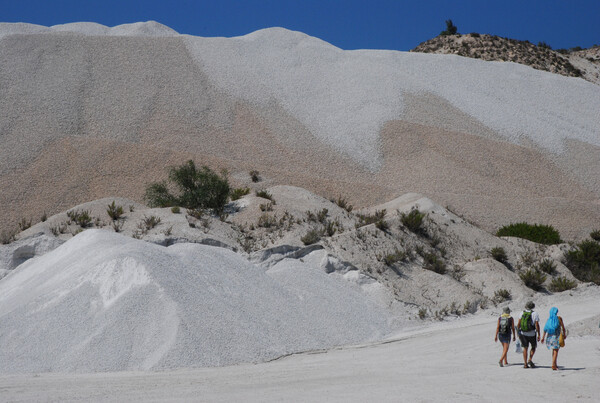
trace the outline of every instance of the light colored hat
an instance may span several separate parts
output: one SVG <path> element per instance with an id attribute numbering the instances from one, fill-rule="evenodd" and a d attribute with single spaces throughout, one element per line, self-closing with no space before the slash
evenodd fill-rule
<path id="1" fill-rule="evenodd" d="M 530 310 L 534 308 L 535 306 L 534 302 L 533 301 L 529 301 L 525 304 L 525 308 L 527 309 L 531 309 Z"/>
<path id="2" fill-rule="evenodd" d="M 503 312 L 507 314 L 509 314 L 511 311 L 509 307 L 507 306 L 503 308 Z"/>

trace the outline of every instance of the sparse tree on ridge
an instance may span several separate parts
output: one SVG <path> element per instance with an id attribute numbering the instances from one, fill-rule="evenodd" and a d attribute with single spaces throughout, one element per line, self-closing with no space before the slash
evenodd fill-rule
<path id="1" fill-rule="evenodd" d="M 457 34 L 457 28 L 453 23 L 451 19 L 445 21 L 446 25 L 446 30 L 443 31 L 439 34 L 443 36 L 448 35 L 452 35 Z"/>

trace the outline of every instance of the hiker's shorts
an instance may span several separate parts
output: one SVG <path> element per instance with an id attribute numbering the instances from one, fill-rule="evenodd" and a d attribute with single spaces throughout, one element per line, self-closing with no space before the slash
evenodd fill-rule
<path id="1" fill-rule="evenodd" d="M 537 347 L 537 340 L 535 335 L 533 336 L 526 336 L 522 334 L 519 334 L 519 338 L 521 342 L 521 344 L 523 348 L 529 348 L 530 343 L 532 349 L 536 349 Z"/>
<path id="2" fill-rule="evenodd" d="M 509 334 L 506 334 L 498 333 L 498 337 L 501 343 L 506 343 L 510 344 L 511 338 L 510 332 Z"/>

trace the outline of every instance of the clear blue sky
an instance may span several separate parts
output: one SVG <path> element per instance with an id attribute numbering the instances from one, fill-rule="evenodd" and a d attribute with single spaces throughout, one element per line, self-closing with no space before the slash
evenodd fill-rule
<path id="1" fill-rule="evenodd" d="M 0 0 L 0 22 L 25 22 L 48 26 L 70 22 L 91 21 L 110 26 L 141 21 L 154 20 L 170 27 L 180 33 L 206 37 L 243 35 L 264 28 L 278 26 L 300 31 L 322 39 L 344 49 L 384 49 L 409 50 L 424 41 L 439 34 L 445 27 L 445 19 L 452 19 L 460 33 L 480 32 L 536 42 L 543 41 L 555 48 L 588 47 L 600 43 L 600 0 L 411 0 L 219 0 Z"/>

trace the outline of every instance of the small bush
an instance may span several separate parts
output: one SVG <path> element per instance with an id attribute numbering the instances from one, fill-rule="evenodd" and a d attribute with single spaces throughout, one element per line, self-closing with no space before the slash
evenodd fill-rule
<path id="1" fill-rule="evenodd" d="M 390 227 L 388 222 L 384 220 L 378 220 L 375 224 L 376 228 L 380 229 L 380 230 L 385 232 L 389 230 L 389 226 Z"/>
<path id="2" fill-rule="evenodd" d="M 80 210 L 72 210 L 67 212 L 67 216 L 74 222 L 80 226 L 82 228 L 84 228 L 91 224 L 92 218 L 88 210 L 78 211 Z"/>
<path id="3" fill-rule="evenodd" d="M 259 206 L 260 210 L 264 212 L 269 211 L 273 211 L 273 204 L 274 203 L 270 202 L 265 204 L 260 204 Z"/>
<path id="4" fill-rule="evenodd" d="M 577 287 L 577 283 L 575 281 L 571 280 L 566 277 L 562 276 L 564 277 L 560 277 L 553 279 L 549 287 L 550 291 L 555 292 L 560 292 L 572 289 Z"/>
<path id="5" fill-rule="evenodd" d="M 335 203 L 340 207 L 344 209 L 348 212 L 350 212 L 353 210 L 353 206 L 349 204 L 345 197 L 340 196 L 336 199 L 338 200 L 330 200 Z"/>
<path id="6" fill-rule="evenodd" d="M 401 213 L 400 218 L 402 223 L 407 229 L 416 234 L 421 235 L 427 234 L 423 225 L 426 214 L 421 212 L 418 209 L 414 208 L 408 213 Z"/>
<path id="7" fill-rule="evenodd" d="M 230 193 L 230 199 L 233 201 L 237 200 L 244 196 L 249 194 L 250 192 L 250 188 L 246 187 L 244 188 L 237 188 L 233 189 Z"/>
<path id="8" fill-rule="evenodd" d="M 447 270 L 446 269 L 446 265 L 443 260 L 433 253 L 427 253 L 423 256 L 424 260 L 424 264 L 423 268 L 427 270 L 433 271 L 439 274 L 445 274 Z"/>
<path id="9" fill-rule="evenodd" d="M 594 240 L 600 242 L 600 230 L 595 230 L 590 233 L 590 237 Z"/>
<path id="10" fill-rule="evenodd" d="M 317 221 L 321 223 L 325 223 L 326 219 L 328 215 L 328 209 L 326 208 L 321 209 L 323 210 L 318 211 L 316 215 Z"/>
<path id="11" fill-rule="evenodd" d="M 157 226 L 161 221 L 162 220 L 158 217 L 153 215 L 149 217 L 144 216 L 142 222 L 144 226 L 147 230 L 149 230 Z"/>
<path id="12" fill-rule="evenodd" d="M 359 227 L 368 225 L 376 223 L 378 221 L 383 220 L 386 214 L 386 210 L 384 209 L 382 210 L 376 210 L 374 214 L 370 215 L 369 214 L 365 215 L 360 214 L 358 215 L 359 221 Z"/>
<path id="13" fill-rule="evenodd" d="M 207 212 L 203 209 L 201 208 L 197 208 L 195 209 L 188 209 L 187 211 L 188 215 L 199 220 L 203 219 L 203 218 L 206 213 Z"/>
<path id="14" fill-rule="evenodd" d="M 334 235 L 336 233 L 338 224 L 334 221 L 328 220 L 323 224 L 323 233 L 330 237 Z"/>
<path id="15" fill-rule="evenodd" d="M 565 253 L 565 264 L 571 271 L 578 280 L 586 282 L 593 282 L 600 285 L 600 243 L 593 240 L 585 240 L 576 245 L 576 249 Z"/>
<path id="16" fill-rule="evenodd" d="M 18 224 L 20 232 L 21 231 L 23 231 L 31 227 L 32 223 L 31 220 L 28 220 L 23 217 L 19 222 Z"/>
<path id="17" fill-rule="evenodd" d="M 440 34 L 441 36 L 452 35 L 457 34 L 457 28 L 453 23 L 451 19 L 447 20 L 446 21 L 446 30 L 442 31 Z"/>
<path id="18" fill-rule="evenodd" d="M 4 245 L 9 244 L 15 241 L 16 239 L 17 230 L 15 229 L 11 229 L 13 230 L 3 230 L 0 234 L 0 243 Z"/>
<path id="19" fill-rule="evenodd" d="M 251 178 L 252 182 L 256 183 L 260 181 L 261 180 L 259 172 L 257 170 L 253 170 L 249 172 L 249 174 Z"/>
<path id="20" fill-rule="evenodd" d="M 48 213 L 44 212 L 41 217 L 41 222 L 45 222 L 47 219 L 47 214 Z"/>
<path id="21" fill-rule="evenodd" d="M 277 220 L 275 217 L 265 213 L 260 216 L 257 224 L 259 228 L 260 227 L 265 228 L 269 228 L 273 227 L 277 225 Z"/>
<path id="22" fill-rule="evenodd" d="M 500 289 L 495 291 L 493 299 L 496 303 L 500 303 L 512 299 L 512 296 L 509 290 L 505 289 Z"/>
<path id="23" fill-rule="evenodd" d="M 273 201 L 272 195 L 266 191 L 265 190 L 261 190 L 256 192 L 256 196 L 259 197 Z"/>
<path id="24" fill-rule="evenodd" d="M 547 277 L 544 273 L 536 269 L 530 269 L 520 274 L 520 277 L 526 286 L 536 291 L 543 289 L 543 284 Z"/>
<path id="25" fill-rule="evenodd" d="M 532 225 L 525 222 L 522 223 L 510 224 L 499 229 L 496 235 L 500 237 L 506 236 L 523 238 L 534 242 L 549 245 L 562 243 L 559 232 L 551 226 L 547 225 L 540 225 L 536 224 Z"/>
<path id="26" fill-rule="evenodd" d="M 179 206 L 175 206 L 171 207 L 171 212 L 174 214 L 179 214 L 180 212 L 181 211 Z"/>
<path id="27" fill-rule="evenodd" d="M 315 229 L 310 229 L 302 238 L 301 236 L 301 241 L 302 241 L 304 245 L 310 245 L 315 243 L 319 241 L 320 239 L 320 233 Z"/>
<path id="28" fill-rule="evenodd" d="M 546 258 L 536 265 L 536 268 L 541 271 L 548 274 L 552 275 L 556 273 L 556 265 L 553 260 Z"/>
<path id="29" fill-rule="evenodd" d="M 475 32 L 471 33 L 470 34 L 471 37 L 479 38 L 480 36 L 480 34 Z"/>
<path id="30" fill-rule="evenodd" d="M 219 175 L 206 166 L 197 170 L 194 161 L 190 160 L 186 163 L 177 167 L 171 167 L 169 170 L 169 179 L 178 190 L 177 194 L 171 193 L 165 182 L 153 183 L 147 186 L 145 195 L 145 199 L 151 207 L 169 207 L 177 205 L 190 209 L 202 208 L 207 209 L 211 209 L 218 214 L 222 213 L 227 203 L 230 191 L 230 187 L 227 177 L 227 173 L 224 171 Z"/>
<path id="31" fill-rule="evenodd" d="M 425 308 L 420 308 L 418 314 L 419 318 L 421 319 L 425 319 L 427 315 L 427 309 Z"/>
<path id="32" fill-rule="evenodd" d="M 455 280 L 460 282 L 465 275 L 466 274 L 463 267 L 458 265 L 454 265 L 453 269 L 450 272 L 450 276 L 455 279 Z"/>
<path id="33" fill-rule="evenodd" d="M 107 206 L 107 213 L 110 218 L 114 221 L 115 221 L 121 218 L 121 217 L 124 213 L 123 207 L 122 206 L 118 206 L 116 205 L 114 200 L 113 199 L 112 203 Z"/>
<path id="34" fill-rule="evenodd" d="M 490 252 L 493 259 L 494 259 L 501 263 L 505 264 L 508 260 L 505 250 L 501 247 L 493 247 Z"/>
<path id="35" fill-rule="evenodd" d="M 382 260 L 387 266 L 391 266 L 396 263 L 407 259 L 407 255 L 406 252 L 396 249 L 396 251 L 392 253 L 390 253 L 384 256 Z"/>

